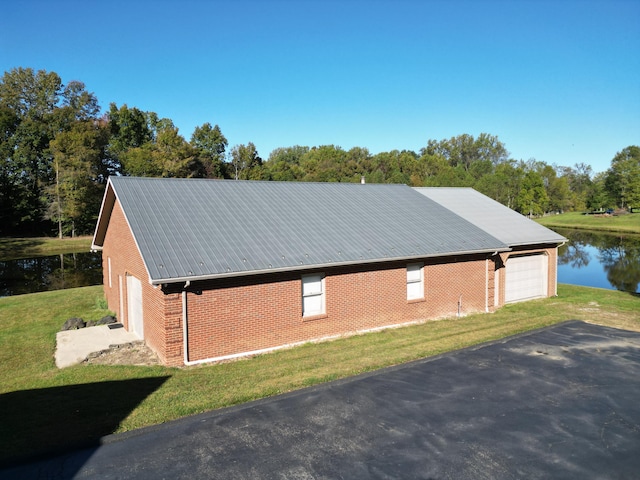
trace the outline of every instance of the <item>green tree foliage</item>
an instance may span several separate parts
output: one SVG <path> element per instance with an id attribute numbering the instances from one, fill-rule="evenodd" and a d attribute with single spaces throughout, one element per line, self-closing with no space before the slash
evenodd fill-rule
<path id="1" fill-rule="evenodd" d="M 199 159 L 202 164 L 207 178 L 226 178 L 225 156 L 225 152 L 228 145 L 228 141 L 222 133 L 218 125 L 212 127 L 210 123 L 206 123 L 201 126 L 196 127 L 191 137 L 190 144 L 196 149 Z"/>
<path id="2" fill-rule="evenodd" d="M 546 188 L 548 197 L 548 205 L 545 211 L 562 212 L 574 210 L 573 209 L 574 204 L 568 181 L 565 177 L 557 177 L 554 170 L 554 174 L 552 177 L 545 179 L 548 183 Z"/>
<path id="3" fill-rule="evenodd" d="M 135 176 L 172 177 L 186 178 L 195 177 L 204 177 L 206 172 L 198 157 L 198 150 L 189 144 L 178 132 L 177 128 L 171 124 L 164 123 L 159 126 L 153 141 L 148 142 L 139 147 L 131 148 L 121 155 L 122 170 L 123 174 Z"/>
<path id="4" fill-rule="evenodd" d="M 556 169 L 560 179 L 565 178 L 568 184 L 569 194 L 571 198 L 570 204 L 570 208 L 574 210 L 584 210 L 588 208 L 588 198 L 592 189 L 592 180 L 593 174 L 591 166 L 582 163 L 578 163 L 572 167 L 559 167 Z"/>
<path id="5" fill-rule="evenodd" d="M 508 153 L 503 143 L 496 137 L 482 132 L 476 139 L 471 135 L 465 134 L 439 141 L 429 140 L 426 147 L 421 150 L 421 158 L 427 167 L 424 182 L 425 186 L 446 186 L 471 187 L 478 183 L 486 190 L 492 190 L 489 179 L 482 179 L 488 175 L 493 175 L 497 166 L 508 160 Z"/>
<path id="6" fill-rule="evenodd" d="M 421 152 L 422 155 L 436 155 L 445 159 L 451 167 L 462 167 L 465 171 L 469 171 L 472 165 L 478 162 L 488 162 L 495 165 L 508 159 L 508 153 L 504 145 L 496 137 L 485 133 L 481 133 L 476 140 L 472 135 L 465 134 L 454 137 L 448 140 L 435 141 L 430 139 L 427 145 Z"/>
<path id="7" fill-rule="evenodd" d="M 310 151 L 309 147 L 295 146 L 290 147 L 277 148 L 272 151 L 268 159 L 264 164 L 265 177 L 274 181 L 294 181 L 301 180 L 304 176 L 304 171 L 302 167 L 303 158 Z"/>
<path id="8" fill-rule="evenodd" d="M 325 145 L 311 148 L 304 158 L 303 168 L 305 172 L 304 181 L 327 182 L 339 182 L 345 175 L 349 176 L 349 172 L 347 172 L 347 154 L 342 148 L 332 145 Z"/>
<path id="9" fill-rule="evenodd" d="M 202 158 L 210 156 L 211 152 L 206 152 L 206 132 L 201 128 L 193 134 L 204 143 L 194 145 L 187 142 L 169 118 L 159 118 L 155 112 L 144 112 L 134 107 L 130 108 L 125 104 L 119 108 L 112 102 L 108 116 L 111 137 L 108 148 L 112 169 L 124 175 L 159 177 L 205 177 L 208 172 Z M 221 134 L 218 127 L 217 132 Z"/>
<path id="10" fill-rule="evenodd" d="M 110 131 L 110 139 L 107 151 L 110 157 L 113 173 L 125 173 L 122 165 L 124 158 L 131 149 L 140 148 L 154 140 L 154 135 L 149 115 L 135 107 L 129 108 L 126 104 L 118 108 L 115 103 L 111 103 L 107 117 Z"/>
<path id="11" fill-rule="evenodd" d="M 126 105 L 110 104 L 108 112 L 101 118 L 98 100 L 80 81 L 73 80 L 64 85 L 56 72 L 36 71 L 30 68 L 17 68 L 4 73 L 0 85 L 0 234 L 38 232 L 53 229 L 60 235 L 92 232 L 108 175 L 223 178 L 284 181 L 359 182 L 363 176 L 368 183 L 401 183 L 413 186 L 472 187 L 524 215 L 541 215 L 547 212 L 622 207 L 640 207 L 640 147 L 630 146 L 616 154 L 608 171 L 594 176 L 590 166 L 580 163 L 571 167 L 551 165 L 536 160 L 524 161 L 510 158 L 505 146 L 496 136 L 484 133 L 476 137 L 464 134 L 441 140 L 429 140 L 419 153 L 409 150 L 395 150 L 373 154 L 361 146 L 346 150 L 334 145 L 282 147 L 274 149 L 264 163 L 254 144 L 237 145 L 227 152 L 228 143 L 219 126 L 206 123 L 195 128 L 188 143 L 170 119 Z"/>
<path id="12" fill-rule="evenodd" d="M 512 209 L 517 209 L 516 201 L 525 172 L 525 167 L 523 163 L 510 160 L 497 165 L 492 175 L 483 175 L 474 186 L 477 190 Z"/>
<path id="13" fill-rule="evenodd" d="M 529 170 L 524 175 L 516 200 L 516 210 L 523 214 L 527 214 L 528 216 L 541 215 L 545 213 L 545 206 L 548 204 L 549 200 L 544 184 L 544 180 L 541 174 L 533 170 Z"/>
<path id="14" fill-rule="evenodd" d="M 118 107 L 112 103 L 107 114 L 101 118 L 98 100 L 93 93 L 88 92 L 82 82 L 73 80 L 65 84 L 55 72 L 38 71 L 28 68 L 17 68 L 5 73 L 0 82 L 0 187 L 0 234 L 17 233 L 45 233 L 54 228 L 59 236 L 93 231 L 107 177 L 114 174 L 177 177 L 224 177 L 223 161 L 227 141 L 218 127 L 205 124 L 194 132 L 192 145 L 181 136 L 171 120 L 125 105 Z"/>
<path id="15" fill-rule="evenodd" d="M 43 70 L 35 71 L 31 68 L 24 68 L 20 67 L 4 73 L 0 87 L 0 96 L 2 103 L 14 112 L 20 119 L 27 118 L 42 119 L 52 112 L 59 105 L 61 91 L 63 87 L 60 77 L 54 72 L 47 72 Z"/>
<path id="16" fill-rule="evenodd" d="M 230 170 L 235 180 L 258 180 L 263 179 L 262 168 L 263 161 L 259 156 L 256 148 L 254 144 L 250 142 L 246 145 L 237 145 L 232 148 L 230 158 Z"/>
<path id="17" fill-rule="evenodd" d="M 0 157 L 2 161 L 0 165 L 0 224 L 3 232 L 11 231 L 17 227 L 22 212 L 26 211 L 28 206 L 22 204 L 25 189 L 23 184 L 19 178 L 21 170 L 18 166 L 15 156 L 15 149 L 14 136 L 18 126 L 19 120 L 16 113 L 7 106 L 0 104 Z"/>
<path id="18" fill-rule="evenodd" d="M 607 172 L 605 180 L 605 187 L 618 207 L 625 208 L 634 208 L 640 207 L 640 147 L 636 146 L 630 146 L 619 152 L 618 152 L 612 160 L 610 169 Z"/>
<path id="19" fill-rule="evenodd" d="M 394 150 L 389 152 L 383 152 L 373 156 L 369 162 L 373 169 L 371 173 L 363 172 L 367 181 L 381 183 L 400 183 L 415 186 L 422 186 L 425 173 L 416 153 L 408 150 Z"/>
<path id="20" fill-rule="evenodd" d="M 591 211 L 599 211 L 609 207 L 610 197 L 605 188 L 606 172 L 603 172 L 598 174 L 594 177 L 586 194 L 586 206 Z"/>
<path id="21" fill-rule="evenodd" d="M 62 101 L 62 106 L 56 110 L 65 113 L 69 121 L 85 121 L 97 117 L 100 111 L 98 101 L 94 94 L 86 91 L 84 83 L 77 81 L 71 81 L 63 88 Z"/>
<path id="22" fill-rule="evenodd" d="M 56 180 L 49 143 L 58 135 L 69 130 L 76 121 L 87 120 L 94 117 L 99 110 L 95 96 L 86 91 L 83 83 L 74 81 L 65 86 L 56 72 L 36 71 L 30 68 L 16 68 L 4 74 L 0 82 L 0 120 L 2 127 L 0 151 L 3 156 L 0 183 L 4 188 L 0 201 L 3 213 L 1 232 L 9 233 L 16 230 L 39 231 L 49 208 L 47 201 L 46 189 Z"/>
<path id="23" fill-rule="evenodd" d="M 102 179 L 106 178 L 107 170 L 103 161 L 108 140 L 108 132 L 106 123 L 88 120 L 75 123 L 70 130 L 58 134 L 50 144 L 50 151 L 52 155 L 55 181 L 46 191 L 50 200 L 47 216 L 58 225 L 58 235 L 60 239 L 66 233 L 74 237 L 77 229 L 84 232 L 91 231 L 95 224 L 102 195 Z"/>

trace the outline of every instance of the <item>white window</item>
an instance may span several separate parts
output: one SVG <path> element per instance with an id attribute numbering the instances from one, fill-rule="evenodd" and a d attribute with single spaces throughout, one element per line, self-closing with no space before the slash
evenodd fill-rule
<path id="1" fill-rule="evenodd" d="M 110 289 L 112 286 L 112 275 L 111 258 L 109 257 L 107 258 L 108 268 L 108 283 Z"/>
<path id="2" fill-rule="evenodd" d="M 321 315 L 325 313 L 325 298 L 324 275 L 320 274 L 316 274 L 312 275 L 306 275 L 302 276 L 302 302 L 303 316 L 308 317 L 308 316 Z"/>
<path id="3" fill-rule="evenodd" d="M 423 264 L 421 263 L 407 265 L 407 300 L 424 299 L 424 283 Z"/>

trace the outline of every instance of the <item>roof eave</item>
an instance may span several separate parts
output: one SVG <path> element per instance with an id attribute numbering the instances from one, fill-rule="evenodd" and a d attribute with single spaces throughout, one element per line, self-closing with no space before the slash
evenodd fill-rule
<path id="1" fill-rule="evenodd" d="M 92 241 L 91 250 L 96 251 L 101 250 L 103 245 L 110 217 L 114 207 L 116 198 L 114 190 L 110 178 L 109 178 L 105 189 L 96 227 Z"/>
<path id="2" fill-rule="evenodd" d="M 513 243 L 509 243 L 510 247 L 532 246 L 553 245 L 561 245 L 569 240 L 563 237 L 559 239 L 557 238 L 553 239 L 534 241 L 536 242 L 529 241 Z"/>
<path id="3" fill-rule="evenodd" d="M 485 254 L 489 253 L 495 254 L 512 250 L 510 247 L 498 247 L 486 249 L 450 252 L 435 254 L 405 256 L 399 257 L 357 261 L 334 262 L 328 263 L 308 265 L 303 265 L 257 270 L 245 271 L 227 272 L 197 276 L 191 276 L 168 278 L 150 279 L 151 285 L 158 285 L 213 280 L 227 278 L 278 273 L 314 270 L 344 266 L 351 266 L 371 264 L 377 264 L 400 261 L 410 261 L 429 258 L 438 258 L 462 255 Z"/>

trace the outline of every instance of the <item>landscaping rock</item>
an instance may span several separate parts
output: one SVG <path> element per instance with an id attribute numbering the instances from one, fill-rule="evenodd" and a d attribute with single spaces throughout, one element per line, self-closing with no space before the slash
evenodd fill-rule
<path id="1" fill-rule="evenodd" d="M 103 317 L 99 320 L 90 320 L 86 322 L 82 318 L 76 317 L 70 318 L 62 325 L 61 331 L 72 330 L 100 325 L 108 325 L 112 324 L 117 323 L 116 317 L 109 315 Z"/>
<path id="2" fill-rule="evenodd" d="M 124 344 L 112 345 L 107 349 L 96 352 L 90 353 L 84 361 L 84 363 L 91 364 L 114 365 L 129 365 L 144 366 L 159 365 L 160 363 L 156 354 L 142 341 L 136 341 Z"/>
<path id="3" fill-rule="evenodd" d="M 110 315 L 108 315 L 103 317 L 95 323 L 97 324 L 95 325 L 104 325 L 116 323 L 117 321 L 115 317 Z"/>
<path id="4" fill-rule="evenodd" d="M 86 324 L 86 323 L 82 318 L 76 317 L 72 317 L 67 320 L 63 325 L 61 329 L 61 331 L 72 330 L 80 329 L 81 328 L 85 328 Z"/>

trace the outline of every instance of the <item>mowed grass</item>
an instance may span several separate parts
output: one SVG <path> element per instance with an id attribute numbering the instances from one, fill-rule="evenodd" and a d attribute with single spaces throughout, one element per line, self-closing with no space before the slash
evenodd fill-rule
<path id="1" fill-rule="evenodd" d="M 636 213 L 616 216 L 606 215 L 587 215 L 577 212 L 571 212 L 558 215 L 552 215 L 535 220 L 546 227 L 588 229 L 586 230 L 607 231 L 613 233 L 635 233 L 640 234 L 640 213 Z"/>
<path id="2" fill-rule="evenodd" d="M 81 316 L 86 320 L 97 319 L 107 313 L 99 308 L 102 291 L 100 286 L 0 298 L 0 405 L 0 464 L 75 447 L 97 445 L 100 437 L 113 432 L 122 432 L 175 419 L 184 416 L 241 403 L 438 354 L 497 339 L 571 319 L 578 319 L 613 327 L 640 331 L 640 297 L 622 292 L 565 285 L 559 285 L 558 297 L 504 306 L 499 312 L 427 322 L 422 324 L 359 335 L 323 343 L 314 343 L 234 362 L 185 368 L 89 365 L 85 364 L 59 370 L 54 365 L 55 334 L 69 316 Z"/>
<path id="3" fill-rule="evenodd" d="M 61 239 L 48 237 L 20 238 L 0 238 L 0 261 L 4 261 L 18 259 L 53 255 L 71 253 L 76 253 L 90 250 L 92 240 L 92 236 L 80 236 L 82 237 L 66 238 Z"/>

